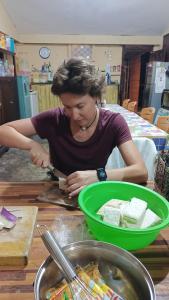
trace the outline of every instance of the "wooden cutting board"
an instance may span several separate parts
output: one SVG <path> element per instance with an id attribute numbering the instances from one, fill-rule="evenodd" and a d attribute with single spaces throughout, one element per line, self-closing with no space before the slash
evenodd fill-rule
<path id="1" fill-rule="evenodd" d="M 65 207 L 69 209 L 77 209 L 78 207 L 78 202 L 77 197 L 72 197 L 70 200 L 67 195 L 59 189 L 58 184 L 57 182 L 52 182 L 51 185 L 38 196 L 37 196 L 36 200 L 43 202 L 51 203 Z"/>
<path id="2" fill-rule="evenodd" d="M 11 229 L 4 229 L 0 231 L 0 266 L 17 266 L 26 265 L 28 261 L 28 256 L 33 236 L 34 227 L 36 222 L 36 218 L 38 210 L 38 207 L 34 206 L 6 206 L 4 207 L 10 211 L 18 217 L 19 217 L 17 221 L 15 226 Z"/>

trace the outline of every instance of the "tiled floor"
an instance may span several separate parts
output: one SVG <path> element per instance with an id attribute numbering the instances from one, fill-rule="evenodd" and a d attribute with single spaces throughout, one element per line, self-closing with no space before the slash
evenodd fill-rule
<path id="1" fill-rule="evenodd" d="M 34 181 L 49 180 L 49 178 L 47 175 L 47 171 L 48 170 L 37 167 L 36 166 L 32 164 L 31 160 L 27 151 L 20 150 L 11 148 L 4 154 L 0 157 L 0 181 Z"/>

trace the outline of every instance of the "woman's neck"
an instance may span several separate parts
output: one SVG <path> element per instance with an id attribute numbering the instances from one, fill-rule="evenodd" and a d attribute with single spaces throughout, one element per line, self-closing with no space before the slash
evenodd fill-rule
<path id="1" fill-rule="evenodd" d="M 99 117 L 99 111 L 96 107 L 96 112 L 92 121 L 86 126 L 77 126 L 72 124 L 71 129 L 72 134 L 74 139 L 81 142 L 87 141 L 94 133 L 96 129 L 98 123 Z"/>
<path id="2" fill-rule="evenodd" d="M 96 110 L 93 120 L 86 126 L 80 126 L 80 130 L 82 131 L 86 131 L 92 126 L 93 126 L 97 118 L 98 112 L 97 107 Z"/>

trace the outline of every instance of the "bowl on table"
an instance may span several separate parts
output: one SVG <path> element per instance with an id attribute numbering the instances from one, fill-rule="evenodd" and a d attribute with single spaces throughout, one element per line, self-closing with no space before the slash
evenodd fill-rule
<path id="1" fill-rule="evenodd" d="M 83 189 L 80 193 L 78 199 L 79 205 L 85 216 L 86 221 L 89 229 L 95 238 L 98 240 L 114 244 L 123 248 L 127 250 L 135 250 L 140 249 L 145 247 L 154 241 L 158 235 L 161 229 L 166 228 L 169 224 L 169 204 L 167 200 L 159 194 L 145 187 L 135 184 L 126 182 L 110 181 L 105 181 L 92 184 Z M 111 199 L 120 199 L 128 201 L 133 197 L 135 197 L 143 200 L 147 202 L 148 208 L 155 212 L 161 219 L 160 223 L 154 226 L 145 229 L 133 228 L 125 228 L 117 226 L 114 226 L 103 221 L 101 217 L 96 213 L 105 203 Z"/>
<path id="2" fill-rule="evenodd" d="M 106 284 L 122 297 L 126 300 L 154 300 L 156 299 L 154 287 L 152 280 L 148 272 L 141 262 L 129 252 L 118 247 L 107 243 L 95 241 L 82 241 L 80 242 L 76 242 L 63 247 L 64 252 L 74 266 L 79 265 L 83 267 L 92 262 L 98 264 L 99 271 Z M 35 300 L 45 300 L 47 290 L 56 286 L 56 284 L 62 280 L 62 276 L 61 272 L 50 256 L 49 256 L 44 263 L 40 266 L 35 279 L 34 286 Z"/>

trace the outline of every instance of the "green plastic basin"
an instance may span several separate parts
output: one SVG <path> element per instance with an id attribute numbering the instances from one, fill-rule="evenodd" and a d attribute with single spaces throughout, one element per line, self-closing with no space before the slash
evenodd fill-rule
<path id="1" fill-rule="evenodd" d="M 126 182 L 112 181 L 108 181 L 104 182 L 100 182 L 92 184 L 83 189 L 80 193 L 78 199 L 79 205 L 85 216 L 86 221 L 89 229 L 95 238 L 98 240 L 114 244 L 127 250 L 134 250 L 144 248 L 155 240 L 161 230 L 169 225 L 169 204 L 167 200 L 159 194 L 145 187 L 135 184 Z M 148 203 L 148 207 L 158 215 L 162 220 L 160 224 L 151 227 L 146 229 L 123 228 L 107 224 L 101 218 L 97 213 L 100 207 L 109 200 L 114 198 L 115 199 L 130 200 L 133 196 L 142 199 Z"/>

